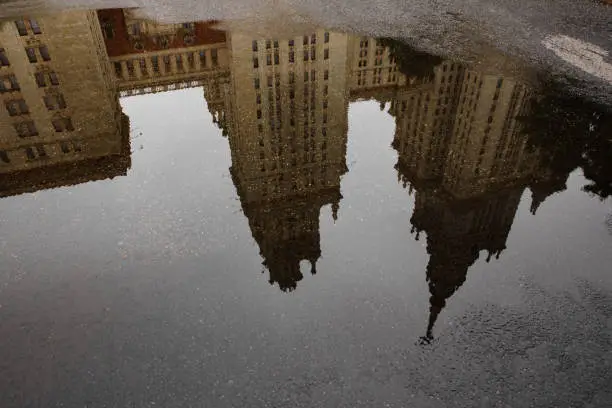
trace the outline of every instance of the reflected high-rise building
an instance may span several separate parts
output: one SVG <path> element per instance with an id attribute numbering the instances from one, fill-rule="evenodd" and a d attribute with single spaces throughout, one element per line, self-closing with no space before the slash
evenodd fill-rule
<path id="1" fill-rule="evenodd" d="M 487 251 L 487 263 L 494 255 L 497 259 L 506 247 L 506 241 L 524 190 L 531 184 L 534 198 L 532 212 L 547 195 L 559 190 L 556 176 L 543 170 L 543 162 L 540 151 L 530 148 L 520 120 L 528 109 L 531 100 L 529 88 L 515 77 L 475 70 L 453 62 L 447 61 L 433 68 L 433 80 L 401 90 L 392 102 L 390 112 L 396 119 L 396 128 L 393 146 L 398 152 L 397 172 L 400 179 L 412 191 L 416 188 L 414 212 L 411 219 L 416 240 L 423 231 L 427 233 L 427 248 L 430 258 L 427 268 L 427 279 L 430 291 L 430 315 L 424 342 L 433 339 L 433 324 L 449 297 L 465 282 L 468 269 L 479 257 L 481 251 Z"/>
<path id="2" fill-rule="evenodd" d="M 282 290 L 293 290 L 301 278 L 300 261 L 310 261 L 312 274 L 316 272 L 316 262 L 320 255 L 319 218 L 321 206 L 331 204 L 334 218 L 337 217 L 340 199 L 340 178 L 347 170 L 345 162 L 347 129 L 347 35 L 316 30 L 303 36 L 281 39 L 261 39 L 234 33 L 229 35 L 231 58 L 231 120 L 227 123 L 232 159 L 231 173 L 254 237 L 258 244 L 272 283 L 277 282 Z"/>
<path id="3" fill-rule="evenodd" d="M 349 36 L 348 45 L 348 63 L 349 69 L 348 78 L 351 99 L 362 98 L 374 98 L 380 100 L 390 99 L 394 97 L 397 90 L 407 85 L 409 81 L 407 77 L 398 71 L 398 66 L 395 57 L 390 52 L 389 48 L 382 45 L 381 41 L 370 37 Z"/>
<path id="4" fill-rule="evenodd" d="M 125 174 L 129 165 L 129 123 L 121 111 L 112 71 L 107 57 L 97 16 L 94 11 L 72 11 L 43 17 L 2 22 L 0 26 L 0 94 L 3 104 L 0 115 L 0 189 L 3 196 L 54 186 L 85 181 L 88 172 L 93 179 Z M 54 169 L 60 171 L 58 166 L 78 162 L 78 168 L 64 167 L 54 180 L 51 176 Z M 106 158 L 107 164 L 84 162 Z"/>

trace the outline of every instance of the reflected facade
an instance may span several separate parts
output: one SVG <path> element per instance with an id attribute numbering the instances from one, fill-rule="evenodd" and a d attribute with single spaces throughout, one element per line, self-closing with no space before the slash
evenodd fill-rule
<path id="1" fill-rule="evenodd" d="M 32 19 L 25 19 L 3 22 L 0 28 L 0 50 L 2 61 L 0 68 L 0 96 L 3 105 L 0 111 L 0 195 L 5 196 L 57 186 L 82 182 L 88 178 L 99 179 L 125 174 L 130 165 L 129 154 L 129 124 L 119 105 L 117 92 L 102 38 L 99 22 L 94 11 L 74 11 Z M 50 177 L 50 171 L 56 171 L 56 178 Z"/>
<path id="2" fill-rule="evenodd" d="M 468 269 L 479 258 L 481 251 L 485 251 L 487 263 L 492 257 L 499 258 L 503 251 L 520 202 L 526 188 L 531 188 L 533 198 L 531 208 L 532 214 L 548 196 L 563 189 L 569 172 L 562 175 L 556 174 L 546 168 L 543 155 L 548 154 L 530 146 L 520 118 L 528 112 L 532 100 L 529 89 L 521 80 L 512 76 L 475 70 L 447 61 L 435 67 L 431 80 L 401 92 L 391 103 L 390 113 L 396 118 L 396 129 L 393 144 L 398 153 L 397 171 L 399 179 L 414 197 L 415 205 L 411 220 L 414 237 L 418 240 L 422 232 L 427 233 L 427 251 L 430 255 L 426 274 L 430 292 L 430 314 L 423 342 L 430 342 L 433 338 L 433 329 L 436 319 L 448 300 L 465 281 Z"/>
<path id="3" fill-rule="evenodd" d="M 277 283 L 282 291 L 293 290 L 301 278 L 300 261 L 309 261 L 311 273 L 316 273 L 316 263 L 321 254 L 319 230 L 320 207 L 331 204 L 334 220 L 337 216 L 341 198 L 340 179 L 347 169 L 345 162 L 348 123 L 347 116 L 348 102 L 345 96 L 347 84 L 347 36 L 320 30 L 294 38 L 259 39 L 236 34 L 230 34 L 231 64 L 231 95 L 229 109 L 233 120 L 227 122 L 232 161 L 231 174 L 255 240 L 259 246 L 264 266 L 269 270 L 269 283 Z"/>

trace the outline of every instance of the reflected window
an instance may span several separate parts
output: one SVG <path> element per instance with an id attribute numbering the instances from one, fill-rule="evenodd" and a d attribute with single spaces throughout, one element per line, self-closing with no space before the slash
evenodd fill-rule
<path id="1" fill-rule="evenodd" d="M 329 59 L 329 49 L 326 48 L 324 51 L 324 58 L 325 60 Z"/>
<path id="2" fill-rule="evenodd" d="M 7 56 L 4 48 L 0 48 L 0 67 L 6 66 L 10 66 L 10 64 L 9 60 Z"/>
<path id="3" fill-rule="evenodd" d="M 254 57 L 253 60 L 253 68 L 258 68 L 259 66 L 259 61 L 257 57 Z"/>
<path id="4" fill-rule="evenodd" d="M 40 145 L 36 146 L 27 147 L 25 150 L 26 156 L 28 160 L 34 160 L 39 158 L 43 158 L 47 156 L 44 146 Z"/>
<path id="5" fill-rule="evenodd" d="M 115 34 L 113 25 L 111 21 L 107 19 L 103 19 L 101 22 L 101 26 L 104 39 L 113 39 Z"/>
<path id="6" fill-rule="evenodd" d="M 135 74 L 134 65 L 132 60 L 127 60 L 126 63 L 127 71 L 129 76 L 134 76 Z"/>
<path id="7" fill-rule="evenodd" d="M 148 76 L 148 72 L 146 64 L 146 60 L 143 58 L 142 57 L 139 61 L 139 65 L 141 73 L 144 76 Z M 182 60 L 181 62 L 181 67 L 182 65 Z"/>
<path id="8" fill-rule="evenodd" d="M 114 68 L 116 77 L 121 78 L 122 76 L 122 67 L 120 62 L 114 62 Z"/>
<path id="9" fill-rule="evenodd" d="M 133 36 L 140 36 L 141 32 L 140 24 L 139 23 L 135 23 L 130 25 L 129 25 L 128 29 L 130 34 Z"/>
<path id="10" fill-rule="evenodd" d="M 33 121 L 29 120 L 31 121 L 27 121 L 16 123 L 14 126 L 18 136 L 22 138 L 37 136 L 38 132 L 35 125 Z"/>
<path id="11" fill-rule="evenodd" d="M 6 163 L 6 164 L 10 163 L 10 159 L 6 151 L 0 150 L 0 160 L 2 163 Z"/>
<path id="12" fill-rule="evenodd" d="M 253 52 L 257 52 L 258 50 L 258 44 L 256 40 L 253 40 L 252 43 L 252 50 Z"/>
<path id="13" fill-rule="evenodd" d="M 33 19 L 30 19 L 29 22 L 33 33 L 37 35 L 41 34 L 42 32 L 39 25 L 37 21 Z"/>
<path id="14" fill-rule="evenodd" d="M 329 32 L 325 32 L 324 35 L 324 43 L 329 43 L 330 36 Z"/>
<path id="15" fill-rule="evenodd" d="M 52 124 L 56 132 L 73 131 L 74 131 L 74 128 L 72 123 L 71 118 L 57 118 L 52 120 Z"/>
<path id="16" fill-rule="evenodd" d="M 218 50 L 216 49 L 212 49 L 211 52 L 211 56 L 212 64 L 214 67 L 218 66 Z"/>
<path id="17" fill-rule="evenodd" d="M 160 71 L 159 64 L 159 60 L 157 56 L 155 56 L 151 58 L 151 62 L 154 73 L 159 73 Z"/>
<path id="18" fill-rule="evenodd" d="M 25 114 L 29 113 L 29 109 L 24 99 L 17 99 L 11 100 L 5 103 L 6 108 L 10 116 L 16 116 Z"/>
<path id="19" fill-rule="evenodd" d="M 47 109 L 50 110 L 54 110 L 55 108 L 54 99 L 52 95 L 45 95 L 43 98 L 44 103 Z"/>
<path id="20" fill-rule="evenodd" d="M 0 93 L 15 91 L 21 90 L 17 79 L 15 75 L 11 73 L 11 75 L 0 77 Z"/>
<path id="21" fill-rule="evenodd" d="M 17 30 L 20 36 L 25 36 L 29 33 L 27 33 L 27 28 L 24 20 L 16 20 L 15 23 Z"/>
<path id="22" fill-rule="evenodd" d="M 27 47 L 26 50 L 25 48 L 26 54 L 30 63 L 36 63 L 37 61 L 37 57 L 35 51 L 35 49 L 31 47 Z"/>
<path id="23" fill-rule="evenodd" d="M 60 143 L 60 147 L 63 153 L 69 153 L 71 149 L 70 150 L 70 146 L 68 142 L 63 141 Z"/>
<path id="24" fill-rule="evenodd" d="M 47 46 L 43 46 L 45 45 L 39 47 L 39 51 L 43 61 L 49 61 L 51 60 Z"/>

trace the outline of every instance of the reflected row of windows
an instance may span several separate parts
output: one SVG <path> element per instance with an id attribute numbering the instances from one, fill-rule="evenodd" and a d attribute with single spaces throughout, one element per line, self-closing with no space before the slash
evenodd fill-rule
<path id="1" fill-rule="evenodd" d="M 31 34 L 38 35 L 43 33 L 36 19 L 29 19 L 27 20 L 16 20 L 15 23 L 18 32 L 20 36 L 26 36 Z"/>
<path id="2" fill-rule="evenodd" d="M 18 91 L 20 90 L 20 86 L 18 81 L 15 75 L 13 74 L 9 74 L 11 75 L 0 76 L 0 94 L 2 94 L 6 92 L 11 92 Z"/>
<path id="3" fill-rule="evenodd" d="M 280 64 L 280 59 L 279 52 L 276 48 L 273 53 L 267 53 L 265 57 L 266 63 L 267 66 L 278 65 Z M 306 62 L 312 61 L 316 61 L 317 55 L 317 51 L 315 46 L 311 46 L 313 47 L 303 49 L 303 61 Z M 288 62 L 291 64 L 295 63 L 295 51 L 292 49 L 290 49 L 288 55 Z M 258 55 L 254 53 L 253 58 L 253 68 L 256 69 L 260 67 L 260 60 Z M 329 48 L 325 48 L 323 51 L 323 59 L 328 60 L 330 56 Z"/>
<path id="4" fill-rule="evenodd" d="M 26 54 L 30 63 L 36 63 L 42 61 L 46 62 L 51 60 L 51 58 L 47 46 L 43 45 L 36 47 L 25 47 Z"/>
<path id="5" fill-rule="evenodd" d="M 278 51 L 279 47 L 279 40 L 274 40 L 268 39 L 263 41 L 265 45 L 265 50 L 270 50 L 273 48 Z M 317 37 L 316 33 L 311 34 L 313 35 L 303 37 L 303 44 L 304 46 L 317 44 Z M 254 40 L 252 42 L 252 52 L 259 52 L 259 43 L 262 41 Z M 329 43 L 330 39 L 330 33 L 325 31 L 324 36 L 324 43 Z M 288 47 L 292 49 L 295 45 L 295 40 L 291 39 L 292 40 L 288 40 Z"/>
<path id="6" fill-rule="evenodd" d="M 35 80 L 39 88 L 50 86 L 59 86 L 59 80 L 57 74 L 53 71 L 42 71 L 42 70 L 35 73 Z"/>
<path id="7" fill-rule="evenodd" d="M 45 145 L 39 144 L 26 147 L 22 150 L 27 161 L 32 161 L 48 158 L 48 153 Z M 58 142 L 59 150 L 64 154 L 76 154 L 83 151 L 83 147 L 82 142 L 69 140 Z M 11 164 L 11 158 L 8 152 L 0 149 L 0 164 Z M 54 150 L 53 146 L 50 150 Z"/>
<path id="8" fill-rule="evenodd" d="M 219 67 L 219 60 L 218 49 L 212 49 L 208 50 L 202 50 L 198 52 L 188 52 L 181 54 L 157 56 L 153 56 L 148 58 L 139 58 L 122 61 L 114 61 L 115 74 L 117 78 L 123 78 L 124 74 L 124 67 L 128 77 L 137 77 L 136 68 L 138 66 L 141 77 L 148 77 L 150 72 L 154 75 L 180 73 L 190 70 L 198 69 L 198 61 L 199 63 L 199 69 L 215 67 Z"/>

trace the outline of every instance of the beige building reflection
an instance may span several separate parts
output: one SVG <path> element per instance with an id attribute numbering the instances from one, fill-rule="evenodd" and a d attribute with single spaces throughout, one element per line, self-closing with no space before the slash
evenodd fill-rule
<path id="1" fill-rule="evenodd" d="M 319 30 L 291 38 L 260 39 L 238 34 L 231 34 L 228 39 L 231 55 L 231 96 L 228 108 L 231 120 L 226 123 L 232 157 L 231 173 L 252 231 L 270 275 L 270 284 L 278 283 L 281 290 L 293 290 L 301 278 L 300 261 L 309 261 L 311 272 L 316 273 L 316 263 L 320 255 L 319 219 L 321 207 L 330 203 L 333 217 L 337 217 L 340 199 L 340 178 L 347 170 L 345 162 L 347 129 L 347 36 Z"/>
<path id="2" fill-rule="evenodd" d="M 337 218 L 341 200 L 340 181 L 347 170 L 346 159 L 349 100 L 374 99 L 386 107 L 397 123 L 393 144 L 398 153 L 397 169 L 400 180 L 416 194 L 412 222 L 416 238 L 427 232 L 427 249 L 431 256 L 427 271 L 431 294 L 431 319 L 426 338 L 430 338 L 436 316 L 465 279 L 467 271 L 483 250 L 498 258 L 503 250 L 522 195 L 527 186 L 532 191 L 534 213 L 547 196 L 564 188 L 567 175 L 559 175 L 546 168 L 541 152 L 529 148 L 519 119 L 529 112 L 532 95 L 520 76 L 495 52 L 476 70 L 448 61 L 436 65 L 430 75 L 413 75 L 398 66 L 397 55 L 380 40 L 317 29 L 297 35 L 268 38 L 217 30 L 215 21 L 162 24 L 137 18 L 130 10 L 110 9 L 95 11 L 73 11 L 46 17 L 3 23 L 0 33 L 0 93 L 4 106 L 0 113 L 0 194 L 5 195 L 123 174 L 129 169 L 129 125 L 118 104 L 118 97 L 190 87 L 202 87 L 211 116 L 229 141 L 232 160 L 231 175 L 271 282 L 284 291 L 294 290 L 303 277 L 299 264 L 308 260 L 312 274 L 321 255 L 319 227 L 321 208 L 330 204 L 333 219 Z"/>
<path id="3" fill-rule="evenodd" d="M 430 258 L 427 268 L 427 279 L 430 291 L 430 316 L 423 342 L 432 340 L 434 323 L 449 297 L 464 283 L 468 269 L 479 258 L 481 251 L 485 251 L 487 263 L 493 257 L 498 258 L 506 247 L 506 241 L 522 196 L 527 188 L 531 188 L 533 200 L 531 208 L 532 214 L 547 196 L 564 188 L 567 175 L 554 175 L 544 164 L 544 153 L 530 147 L 520 119 L 529 111 L 532 100 L 529 89 L 522 81 L 511 75 L 499 75 L 503 61 L 496 61 L 496 73 L 470 69 L 458 64 L 447 61 L 435 67 L 430 81 L 400 91 L 392 101 L 390 111 L 397 121 L 393 146 L 398 152 L 397 168 L 399 180 L 415 194 L 415 206 L 411 221 L 415 238 L 419 239 L 422 232 L 427 233 L 427 248 Z"/>
<path id="4" fill-rule="evenodd" d="M 316 30 L 306 35 L 289 38 L 260 38 L 234 33 L 228 35 L 230 79 L 220 94 L 214 116 L 229 137 L 232 159 L 231 173 L 252 231 L 270 275 L 270 284 L 278 283 L 282 290 L 292 290 L 301 279 L 300 262 L 307 259 L 313 266 L 320 255 L 319 218 L 321 206 L 332 203 L 335 218 L 340 198 L 340 180 L 345 171 L 348 100 L 373 99 L 390 106 L 389 112 L 397 121 L 393 145 L 399 154 L 397 167 L 400 179 L 417 191 L 413 223 L 415 236 L 426 231 L 431 258 L 427 274 L 432 294 L 432 320 L 428 332 L 430 336 L 435 318 L 449 297 L 464 281 L 468 269 L 477 259 L 481 250 L 488 251 L 487 261 L 502 252 L 524 189 L 530 185 L 533 197 L 532 213 L 549 194 L 564 188 L 565 178 L 556 176 L 542 166 L 541 153 L 529 148 L 519 118 L 529 110 L 530 92 L 522 79 L 503 70 L 507 63 L 495 53 L 484 67 L 495 67 L 490 71 L 469 69 L 453 62 L 444 62 L 434 67 L 433 75 L 411 76 L 400 73 L 395 56 L 381 41 L 370 38 Z"/>
<path id="5" fill-rule="evenodd" d="M 73 11 L 38 18 L 2 22 L 0 28 L 0 96 L 2 103 L 0 110 L 0 196 L 6 196 L 39 189 L 125 174 L 130 165 L 129 124 L 120 109 L 112 71 L 106 54 L 96 13 L 91 11 Z M 69 164 L 79 162 L 78 167 Z"/>

